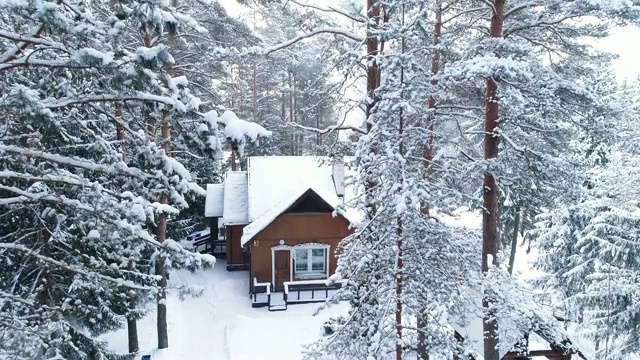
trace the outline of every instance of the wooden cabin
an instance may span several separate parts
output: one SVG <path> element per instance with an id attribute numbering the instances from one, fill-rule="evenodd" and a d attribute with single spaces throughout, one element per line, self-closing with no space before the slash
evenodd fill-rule
<path id="1" fill-rule="evenodd" d="M 270 219 L 259 219 L 260 222 L 246 228 L 245 234 L 242 238 L 242 243 L 250 252 L 250 276 L 258 282 L 266 282 L 271 283 L 275 291 L 282 291 L 284 282 L 326 279 L 335 272 L 336 264 L 336 249 L 341 240 L 350 234 L 349 221 L 342 216 L 332 216 L 334 209 L 312 190 L 309 189 L 303 193 L 291 204 L 283 203 L 280 208 L 276 208 L 273 215 L 268 215 Z"/>
<path id="2" fill-rule="evenodd" d="M 283 291 L 286 282 L 309 282 L 326 279 L 334 273 L 336 266 L 336 249 L 341 240 L 351 233 L 350 226 L 353 216 L 337 214 L 336 209 L 342 204 L 344 193 L 344 163 L 324 164 L 321 158 L 308 156 L 284 156 L 280 157 L 249 157 L 246 171 L 230 171 L 225 174 L 224 183 L 208 185 L 205 215 L 214 223 L 220 217 L 226 233 L 226 246 L 227 270 L 249 270 L 251 292 L 255 291 L 256 283 L 263 287 L 267 284 L 271 291 Z"/>

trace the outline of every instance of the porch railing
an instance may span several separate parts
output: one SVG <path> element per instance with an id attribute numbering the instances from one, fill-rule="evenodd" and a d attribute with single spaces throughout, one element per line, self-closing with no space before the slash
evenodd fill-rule
<path id="1" fill-rule="evenodd" d="M 321 280 L 305 280 L 284 282 L 284 301 L 287 303 L 291 301 L 293 302 L 306 301 L 314 301 L 325 300 L 329 298 L 329 291 L 339 289 L 343 286 L 343 282 L 336 282 L 328 285 L 326 278 Z M 311 299 L 301 299 L 300 296 L 302 292 L 311 292 Z M 316 298 L 316 292 L 324 292 L 325 298 Z M 290 295 L 296 294 L 295 299 L 290 299 Z"/>
<path id="2" fill-rule="evenodd" d="M 261 283 L 257 282 L 257 278 L 255 276 L 253 279 L 253 298 L 252 307 L 257 307 L 266 306 L 270 304 L 271 296 L 271 283 Z M 266 302 L 258 301 L 258 300 L 258 294 L 266 294 Z"/>
<path id="3" fill-rule="evenodd" d="M 192 245 L 193 251 L 202 253 L 211 254 L 215 254 L 224 253 L 226 248 L 226 240 L 219 239 L 212 242 L 209 234 L 205 234 L 198 237 L 194 239 Z"/>

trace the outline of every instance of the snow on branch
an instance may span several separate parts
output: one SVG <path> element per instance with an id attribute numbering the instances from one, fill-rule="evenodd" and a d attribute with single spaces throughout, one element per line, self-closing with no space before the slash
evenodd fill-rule
<path id="1" fill-rule="evenodd" d="M 170 105 L 177 109 L 184 109 L 185 107 L 183 103 L 177 104 L 179 101 L 172 99 L 171 97 L 154 95 L 146 93 L 138 93 L 133 95 L 118 96 L 112 95 L 97 95 L 77 98 L 61 99 L 54 102 L 44 102 L 46 108 L 53 109 L 84 103 L 107 102 L 141 101 L 148 101 L 160 103 L 167 105 Z"/>
<path id="2" fill-rule="evenodd" d="M 31 44 L 28 42 L 20 42 L 8 50 L 0 56 L 0 64 L 3 64 L 7 62 L 15 59 L 16 55 L 27 48 Z M 42 24 L 38 29 L 33 35 L 28 38 L 32 39 L 35 38 L 40 37 L 45 28 L 45 24 Z M 15 41 L 17 40 L 12 40 Z"/>
<path id="3" fill-rule="evenodd" d="M 31 181 L 36 182 L 56 182 L 63 183 L 68 185 L 84 187 L 93 187 L 99 185 L 94 182 L 85 181 L 81 179 L 76 176 L 61 176 L 49 174 L 46 174 L 42 176 L 36 176 L 29 174 L 5 170 L 6 171 L 0 171 L 0 179 L 4 178 L 7 179 L 18 179 Z"/>
<path id="4" fill-rule="evenodd" d="M 107 281 L 132 289 L 151 291 L 155 290 L 155 287 L 150 287 L 138 285 L 132 281 L 128 280 L 119 279 L 93 272 L 88 272 L 76 267 L 71 266 L 57 260 L 39 254 L 20 244 L 6 243 L 0 243 L 0 249 L 14 250 L 19 251 L 44 262 L 70 271 L 79 274 L 89 277 L 95 277 Z"/>
<path id="5" fill-rule="evenodd" d="M 20 34 L 5 30 L 0 29 L 0 38 L 4 38 L 12 41 L 26 43 L 36 44 L 48 46 L 55 46 L 55 43 L 45 38 L 29 36 L 24 36 Z"/>
<path id="6" fill-rule="evenodd" d="M 19 196 L 8 198 L 4 198 L 0 199 L 0 206 L 4 206 L 37 201 L 45 201 L 59 204 L 90 213 L 100 213 L 100 210 L 78 200 L 68 198 L 64 196 L 58 196 L 45 193 L 33 193 L 11 186 L 0 185 L 0 190 L 11 192 Z M 146 231 L 123 220 L 111 219 L 104 220 L 122 230 L 129 232 L 142 240 L 156 247 L 163 247 L 163 245 L 157 241 Z"/>
<path id="7" fill-rule="evenodd" d="M 218 123 L 225 125 L 225 137 L 238 141 L 242 140 L 246 136 L 250 138 L 253 142 L 257 141 L 259 137 L 270 137 L 272 133 L 256 123 L 239 119 L 235 113 L 231 111 L 225 111 L 217 120 Z"/>
<path id="8" fill-rule="evenodd" d="M 85 159 L 68 157 L 56 154 L 47 153 L 43 151 L 38 151 L 11 145 L 0 145 L 0 153 L 5 152 L 36 158 L 53 162 L 61 165 L 65 165 L 84 169 L 86 170 L 97 171 L 110 174 L 114 173 L 118 173 L 135 177 L 142 178 L 148 175 L 146 175 L 138 169 L 130 168 L 123 162 L 118 163 L 113 166 L 108 166 L 96 163 Z"/>
<path id="9" fill-rule="evenodd" d="M 75 65 L 67 61 L 47 60 L 30 58 L 28 56 L 17 60 L 8 61 L 0 64 L 0 72 L 3 71 L 18 67 L 37 66 L 41 67 L 58 68 L 73 68 L 78 69 L 89 68 L 89 66 L 83 65 Z"/>
<path id="10" fill-rule="evenodd" d="M 209 128 L 213 130 L 216 129 L 218 124 L 224 125 L 224 136 L 236 147 L 242 157 L 242 155 L 246 137 L 250 138 L 253 143 L 257 143 L 260 138 L 264 138 L 271 137 L 272 132 L 267 130 L 259 124 L 240 119 L 237 116 L 234 112 L 227 110 L 218 117 L 217 111 L 213 110 L 206 113 L 201 114 Z"/>

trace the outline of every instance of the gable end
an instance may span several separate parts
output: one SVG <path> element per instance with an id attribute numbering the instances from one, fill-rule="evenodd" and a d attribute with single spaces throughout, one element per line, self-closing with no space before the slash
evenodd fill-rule
<path id="1" fill-rule="evenodd" d="M 314 190 L 309 189 L 301 196 L 287 209 L 283 213 L 293 214 L 298 213 L 332 213 L 335 209 L 325 201 L 313 191 Z"/>

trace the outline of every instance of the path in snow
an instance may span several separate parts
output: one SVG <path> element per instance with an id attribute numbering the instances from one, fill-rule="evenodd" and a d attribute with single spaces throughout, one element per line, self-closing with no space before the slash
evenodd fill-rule
<path id="1" fill-rule="evenodd" d="M 192 274 L 182 271 L 172 271 L 169 283 L 170 287 L 182 283 L 204 286 L 204 296 L 180 301 L 174 291 L 170 291 L 167 300 L 168 307 L 169 349 L 157 350 L 156 325 L 156 314 L 154 310 L 138 322 L 138 327 L 141 355 L 152 354 L 152 360 L 190 359 L 195 360 L 243 360 L 264 359 L 297 360 L 302 359 L 303 346 L 320 338 L 322 324 L 330 317 L 345 313 L 348 305 L 345 303 L 322 312 L 317 316 L 312 316 L 320 304 L 291 305 L 285 312 L 270 312 L 265 308 L 253 309 L 248 294 L 248 273 L 244 271 L 227 272 L 224 261 L 217 261 L 215 268 L 198 274 Z M 103 336 L 112 349 L 121 352 L 127 352 L 127 336 L 126 329 Z"/>

